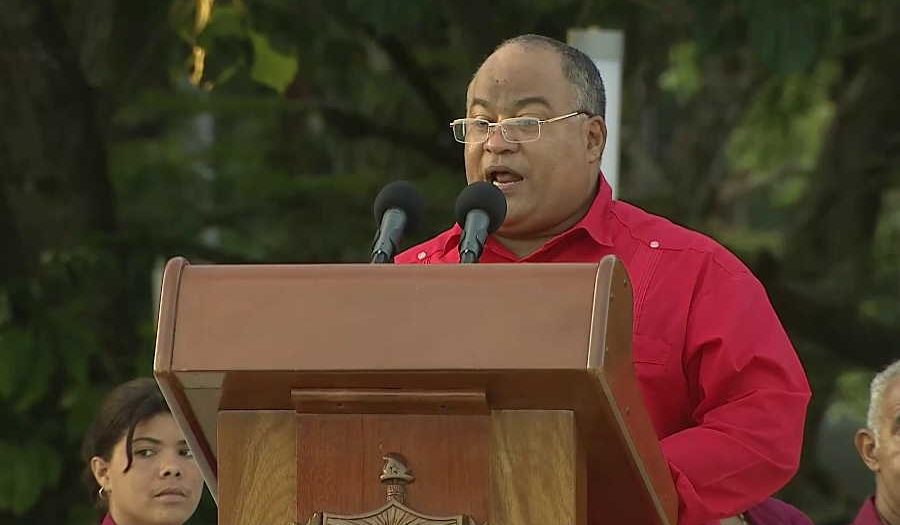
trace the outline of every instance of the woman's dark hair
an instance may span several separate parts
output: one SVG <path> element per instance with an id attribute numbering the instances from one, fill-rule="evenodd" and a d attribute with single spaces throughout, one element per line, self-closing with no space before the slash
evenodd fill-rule
<path id="1" fill-rule="evenodd" d="M 110 462 L 114 446 L 125 436 L 126 466 L 123 472 L 127 472 L 131 468 L 133 457 L 132 442 L 136 425 L 156 415 L 171 412 L 153 378 L 138 378 L 117 386 L 107 395 L 86 434 L 82 444 L 81 453 L 85 466 L 84 479 L 98 507 L 105 508 L 106 502 L 97 495 L 100 487 L 93 475 L 91 468 L 91 459 L 96 456 Z"/>

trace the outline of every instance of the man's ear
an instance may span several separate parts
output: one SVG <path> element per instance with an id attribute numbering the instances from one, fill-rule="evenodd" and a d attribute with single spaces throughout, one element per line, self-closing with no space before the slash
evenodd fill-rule
<path id="1" fill-rule="evenodd" d="M 605 122 L 603 118 L 599 116 L 589 117 L 586 123 L 587 129 L 587 159 L 589 163 L 600 162 L 606 144 L 607 130 Z"/>
<path id="2" fill-rule="evenodd" d="M 110 466 L 109 462 L 98 456 L 94 456 L 90 462 L 90 467 L 93 475 L 99 486 L 108 489 L 109 483 L 109 470 Z"/>
<path id="3" fill-rule="evenodd" d="M 857 431 L 854 438 L 854 444 L 861 458 L 868 468 L 873 472 L 878 472 L 880 469 L 880 465 L 875 453 L 876 446 L 874 433 L 871 429 L 864 428 Z"/>

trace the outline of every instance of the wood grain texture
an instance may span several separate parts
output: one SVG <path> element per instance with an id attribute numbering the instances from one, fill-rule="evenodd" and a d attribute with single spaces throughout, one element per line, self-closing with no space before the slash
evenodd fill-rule
<path id="1" fill-rule="evenodd" d="M 326 414 L 434 414 L 438 415 L 461 414 L 489 414 L 489 409 L 484 390 L 413 390 L 391 389 L 292 389 L 291 398 L 297 413 Z"/>
<path id="2" fill-rule="evenodd" d="M 388 453 L 400 453 L 417 479 L 407 489 L 406 504 L 412 509 L 427 514 L 441 516 L 468 514 L 483 524 L 488 514 L 488 446 L 490 415 L 385 415 L 297 414 L 297 521 L 305 522 L 313 512 L 325 511 L 338 514 L 355 514 L 373 510 L 386 503 L 386 492 L 379 480 L 383 465 L 383 456 Z"/>
<path id="3" fill-rule="evenodd" d="M 219 509 L 217 522 L 229 525 L 286 524 L 296 520 L 296 417 L 293 411 L 248 412 L 242 411 L 221 411 L 218 416 Z"/>
<path id="4" fill-rule="evenodd" d="M 577 434 L 574 412 L 562 410 L 498 410 L 491 414 L 491 449 L 490 524 L 540 525 L 549 523 L 586 525 L 586 469 Z"/>
<path id="5" fill-rule="evenodd" d="M 191 412 L 198 416 L 196 423 L 201 429 L 202 435 L 207 436 L 216 435 L 217 429 L 217 418 L 221 395 L 221 389 L 184 388 L 183 390 L 185 399 L 191 408 Z M 217 440 L 213 440 L 204 445 L 208 447 L 212 457 L 215 458 L 217 453 Z"/>
<path id="6" fill-rule="evenodd" d="M 487 265 L 190 265 L 182 269 L 172 361 L 173 370 L 222 370 L 328 370 L 339 371 L 362 370 L 500 369 L 510 366 L 510 355 L 495 349 L 516 348 L 515 360 L 521 368 L 584 367 L 597 264 L 556 264 L 538 265 L 497 264 Z M 476 297 L 481 312 L 508 312 L 511 305 L 516 305 L 515 315 L 489 315 L 480 323 L 472 323 L 471 300 Z M 471 326 L 468 330 L 456 330 L 452 337 L 434 337 L 450 326 Z M 403 329 L 377 329 L 373 327 L 399 327 Z M 556 348 L 552 355 L 544 349 Z"/>

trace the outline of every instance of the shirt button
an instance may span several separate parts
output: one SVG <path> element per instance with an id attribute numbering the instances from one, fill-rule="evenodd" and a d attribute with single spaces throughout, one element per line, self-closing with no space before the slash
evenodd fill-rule
<path id="1" fill-rule="evenodd" d="M 427 256 L 427 252 L 425 251 L 421 251 L 419 252 L 418 252 L 416 258 L 420 261 L 424 260 Z"/>
<path id="2" fill-rule="evenodd" d="M 654 240 L 652 241 L 650 241 L 649 246 L 654 249 L 658 248 L 660 245 L 660 243 L 658 241 Z"/>

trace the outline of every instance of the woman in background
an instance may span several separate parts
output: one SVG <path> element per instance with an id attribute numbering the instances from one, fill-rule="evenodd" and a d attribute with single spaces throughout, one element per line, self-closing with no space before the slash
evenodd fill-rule
<path id="1" fill-rule="evenodd" d="M 182 433 L 177 426 L 154 380 L 149 378 L 139 378 L 117 386 L 105 399 L 83 442 L 82 457 L 85 463 L 85 479 L 94 497 L 96 506 L 104 513 L 101 525 L 183 525 L 197 508 L 202 492 L 202 480 L 197 466 Z"/>

